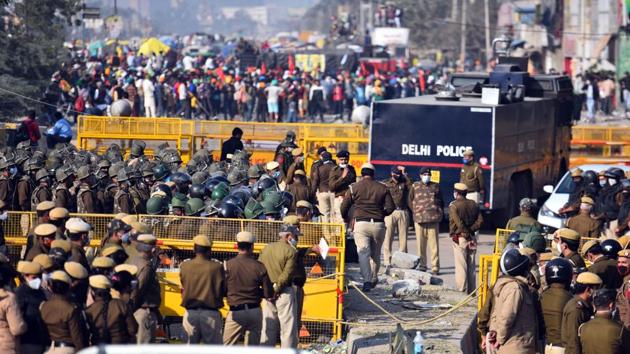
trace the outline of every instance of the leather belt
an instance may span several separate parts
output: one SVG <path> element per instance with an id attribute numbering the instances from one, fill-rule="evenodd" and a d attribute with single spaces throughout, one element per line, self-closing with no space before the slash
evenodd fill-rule
<path id="1" fill-rule="evenodd" d="M 260 308 L 260 304 L 258 303 L 254 304 L 242 304 L 240 305 L 230 306 L 230 310 L 233 311 L 238 311 L 251 309 Z"/>
<path id="2" fill-rule="evenodd" d="M 383 219 L 367 218 L 355 218 L 355 221 L 358 222 L 368 222 L 377 223 L 384 222 L 384 220 Z"/>

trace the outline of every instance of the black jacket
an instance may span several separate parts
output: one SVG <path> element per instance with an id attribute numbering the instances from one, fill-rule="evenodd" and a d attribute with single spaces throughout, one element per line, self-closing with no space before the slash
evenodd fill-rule
<path id="1" fill-rule="evenodd" d="M 243 144 L 241 140 L 234 137 L 231 137 L 231 138 L 225 141 L 222 145 L 220 161 L 222 161 L 226 160 L 227 154 L 233 154 L 237 150 L 243 150 Z"/>
<path id="2" fill-rule="evenodd" d="M 42 289 L 35 290 L 31 288 L 25 283 L 22 283 L 16 290 L 16 299 L 19 307 L 27 326 L 27 331 L 20 336 L 20 342 L 23 344 L 41 345 L 46 346 L 50 345 L 50 337 L 49 339 L 47 328 L 42 319 L 39 308 L 42 302 L 46 301 L 46 296 Z"/>

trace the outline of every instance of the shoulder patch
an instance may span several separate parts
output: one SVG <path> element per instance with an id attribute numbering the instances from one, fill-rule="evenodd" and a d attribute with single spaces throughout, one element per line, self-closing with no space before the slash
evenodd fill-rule
<path id="1" fill-rule="evenodd" d="M 581 309 L 584 308 L 584 305 L 582 301 L 576 301 L 576 307 L 577 309 Z"/>

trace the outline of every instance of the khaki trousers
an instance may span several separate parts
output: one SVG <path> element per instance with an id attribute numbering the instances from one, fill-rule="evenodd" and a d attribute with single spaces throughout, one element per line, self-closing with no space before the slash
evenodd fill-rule
<path id="1" fill-rule="evenodd" d="M 475 256 L 476 250 L 469 249 L 467 245 L 468 241 L 460 236 L 458 244 L 452 243 L 455 263 L 455 273 L 456 289 L 463 292 L 470 293 L 476 289 L 475 266 Z"/>
<path id="2" fill-rule="evenodd" d="M 53 341 L 48 351 L 46 351 L 46 354 L 74 354 L 75 352 L 75 348 L 73 347 L 55 347 L 54 345 L 54 341 Z"/>
<path id="3" fill-rule="evenodd" d="M 439 272 L 440 265 L 439 260 L 439 243 L 438 239 L 439 233 L 439 223 L 415 223 L 414 226 L 417 243 L 417 254 L 420 258 L 419 265 L 419 270 L 426 270 L 427 256 L 427 244 L 429 248 L 431 256 L 431 270 L 434 272 Z"/>
<path id="4" fill-rule="evenodd" d="M 134 317 L 138 325 L 138 330 L 136 334 L 137 344 L 155 343 L 155 335 L 157 324 L 157 318 L 155 314 L 149 309 L 144 308 L 140 308 L 134 312 Z"/>
<path id="5" fill-rule="evenodd" d="M 565 352 L 565 348 L 561 347 L 554 346 L 550 344 L 546 345 L 545 344 L 545 349 L 544 354 L 564 354 Z"/>
<path id="6" fill-rule="evenodd" d="M 222 319 L 220 314 L 217 310 L 199 309 L 186 309 L 183 319 L 183 327 L 188 336 L 188 344 L 197 344 L 201 343 L 206 344 L 222 344 Z"/>
<path id="7" fill-rule="evenodd" d="M 343 224 L 344 222 L 341 212 L 341 205 L 343 201 L 343 196 L 338 196 L 340 197 L 334 197 L 333 207 L 333 211 L 331 217 L 331 222 L 334 223 L 338 223 Z"/>
<path id="8" fill-rule="evenodd" d="M 226 318 L 223 339 L 223 345 L 235 345 L 243 338 L 245 345 L 256 346 L 260 344 L 261 333 L 262 329 L 262 311 L 260 307 L 258 308 L 248 309 L 236 311 L 230 311 Z"/>
<path id="9" fill-rule="evenodd" d="M 296 324 L 298 333 L 299 335 L 299 331 L 301 328 L 301 322 L 304 300 L 305 294 L 304 292 L 304 288 L 300 286 L 294 286 L 295 293 L 296 299 Z"/>
<path id="10" fill-rule="evenodd" d="M 395 232 L 398 232 L 399 248 L 399 252 L 407 252 L 407 234 L 409 218 L 409 213 L 405 210 L 395 210 L 392 214 L 386 216 L 384 220 L 386 229 L 383 247 L 383 262 L 385 265 L 389 265 L 391 260 L 392 246 Z"/>
<path id="11" fill-rule="evenodd" d="M 297 348 L 298 338 L 296 319 L 297 318 L 295 292 L 292 286 L 288 286 L 280 293 L 278 298 L 273 302 L 264 299 L 262 314 L 263 316 L 261 339 L 261 345 L 268 346 L 275 346 L 278 333 L 280 332 L 281 348 Z"/>
<path id="12" fill-rule="evenodd" d="M 476 202 L 477 203 L 481 202 L 480 201 L 480 196 L 481 196 L 479 192 L 470 192 L 466 194 L 466 199 L 468 199 Z"/>
<path id="13" fill-rule="evenodd" d="M 354 227 L 354 238 L 357 249 L 361 273 L 363 277 L 364 282 L 374 282 L 378 280 L 377 276 L 380 266 L 380 262 L 381 251 L 385 235 L 385 224 L 382 222 L 377 222 L 357 221 Z"/>
<path id="14" fill-rule="evenodd" d="M 317 192 L 316 195 L 318 203 L 318 209 L 321 214 L 321 223 L 331 223 L 331 213 L 333 213 L 334 205 L 334 193 L 330 192 Z"/>

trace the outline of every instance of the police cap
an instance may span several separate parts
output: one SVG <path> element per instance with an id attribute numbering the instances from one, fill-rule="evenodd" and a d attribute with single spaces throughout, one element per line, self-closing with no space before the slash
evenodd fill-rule
<path id="1" fill-rule="evenodd" d="M 111 283 L 109 279 L 106 276 L 102 275 L 94 275 L 89 277 L 89 283 L 90 287 L 97 289 L 110 289 L 111 287 Z"/>
<path id="2" fill-rule="evenodd" d="M 92 262 L 92 268 L 112 268 L 116 265 L 113 259 L 105 256 L 100 256 L 102 257 L 95 257 L 93 261 Z"/>
<path id="3" fill-rule="evenodd" d="M 212 242 L 207 235 L 199 234 L 193 238 L 193 241 L 194 245 L 205 247 L 210 247 L 212 246 Z"/>
<path id="4" fill-rule="evenodd" d="M 54 240 L 53 240 L 51 244 L 51 249 L 53 248 L 57 248 L 61 249 L 65 252 L 70 252 L 72 247 L 69 241 L 65 240 L 58 239 Z"/>
<path id="5" fill-rule="evenodd" d="M 600 285 L 602 284 L 602 280 L 597 274 L 590 272 L 581 272 L 577 277 L 576 282 L 580 284 L 587 285 Z"/>
<path id="6" fill-rule="evenodd" d="M 88 272 L 80 263 L 72 261 L 69 261 L 64 264 L 64 270 L 72 277 L 76 279 L 84 279 L 88 277 Z"/>
<path id="7" fill-rule="evenodd" d="M 567 228 L 562 228 L 558 230 L 557 229 L 556 233 L 560 238 L 573 241 L 579 241 L 580 239 L 580 235 L 577 231 Z"/>
<path id="8" fill-rule="evenodd" d="M 454 189 L 457 191 L 463 192 L 467 192 L 467 188 L 468 189 L 466 185 L 462 183 L 455 183 L 454 185 Z"/>
<path id="9" fill-rule="evenodd" d="M 57 228 L 55 225 L 47 223 L 37 225 L 34 230 L 35 235 L 39 237 L 43 237 L 50 236 L 55 234 L 57 230 Z"/>
<path id="10" fill-rule="evenodd" d="M 51 275 L 51 280 L 63 282 L 67 284 L 71 284 L 71 280 L 69 276 L 66 272 L 61 270 L 56 270 L 58 271 L 54 271 Z"/>
<path id="11" fill-rule="evenodd" d="M 51 201 L 45 201 L 38 203 L 36 207 L 36 211 L 49 211 L 55 208 L 55 203 Z"/>
<path id="12" fill-rule="evenodd" d="M 128 272 L 133 276 L 135 276 L 136 275 L 138 270 L 137 267 L 137 266 L 129 264 L 121 264 L 114 267 L 114 271 L 116 272 L 120 272 L 124 271 Z"/>
<path id="13" fill-rule="evenodd" d="M 237 232 L 236 239 L 237 242 L 254 243 L 256 242 L 256 236 L 252 233 L 248 231 L 242 231 L 238 233 Z"/>
<path id="14" fill-rule="evenodd" d="M 91 229 L 91 225 L 83 220 L 84 219 L 73 217 L 75 218 L 71 218 L 66 221 L 65 226 L 67 230 L 71 233 L 85 233 L 90 231 Z"/>
<path id="15" fill-rule="evenodd" d="M 599 241 L 595 239 L 594 240 L 590 240 L 585 243 L 584 244 L 581 248 L 580 253 L 584 258 L 586 255 L 594 246 L 599 245 Z"/>
<path id="16" fill-rule="evenodd" d="M 26 261 L 19 261 L 17 265 L 17 271 L 22 274 L 31 275 L 36 275 L 41 274 L 42 270 L 42 266 L 39 263 Z"/>
<path id="17" fill-rule="evenodd" d="M 51 220 L 60 220 L 65 219 L 69 217 L 69 212 L 66 208 L 60 207 L 55 207 L 57 208 L 53 208 L 49 213 L 49 216 Z"/>
<path id="18" fill-rule="evenodd" d="M 43 270 L 47 270 L 51 269 L 54 265 L 53 261 L 51 256 L 47 254 L 39 254 L 33 258 L 33 262 L 37 263 L 41 266 Z"/>

